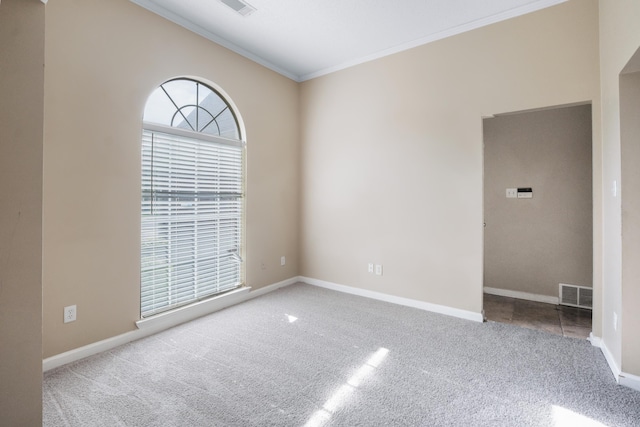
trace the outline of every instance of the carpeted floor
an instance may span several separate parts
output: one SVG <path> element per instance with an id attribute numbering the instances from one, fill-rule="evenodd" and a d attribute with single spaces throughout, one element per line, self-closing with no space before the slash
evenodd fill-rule
<path id="1" fill-rule="evenodd" d="M 494 322 L 477 323 L 336 292 L 299 283 L 133 343 L 45 373 L 44 381 L 44 426 L 406 426 L 640 426 L 640 393 L 616 384 L 600 350 L 581 340 Z"/>

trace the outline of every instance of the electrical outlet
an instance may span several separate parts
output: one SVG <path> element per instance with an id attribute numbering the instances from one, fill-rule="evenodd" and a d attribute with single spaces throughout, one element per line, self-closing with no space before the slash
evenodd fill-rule
<path id="1" fill-rule="evenodd" d="M 517 188 L 507 188 L 506 191 L 506 198 L 517 198 Z"/>
<path id="2" fill-rule="evenodd" d="M 282 267 L 283 266 L 284 266 L 286 262 L 286 260 L 285 256 L 282 256 L 280 262 Z"/>
<path id="3" fill-rule="evenodd" d="M 76 321 L 76 305 L 74 305 L 70 306 L 64 307 L 63 314 L 63 319 L 64 323 L 68 323 L 71 322 Z"/>
<path id="4" fill-rule="evenodd" d="M 368 273 L 374 273 L 374 264 L 372 263 L 368 263 Z"/>
<path id="5" fill-rule="evenodd" d="M 375 267 L 375 274 L 381 276 L 383 273 L 383 269 L 382 265 L 378 264 L 376 264 Z"/>

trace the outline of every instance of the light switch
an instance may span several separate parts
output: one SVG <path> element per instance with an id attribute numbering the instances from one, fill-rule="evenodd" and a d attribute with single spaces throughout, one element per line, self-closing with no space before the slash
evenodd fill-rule
<path id="1" fill-rule="evenodd" d="M 375 275 L 377 275 L 381 276 L 383 273 L 383 266 L 379 264 L 376 264 L 375 267 Z"/>

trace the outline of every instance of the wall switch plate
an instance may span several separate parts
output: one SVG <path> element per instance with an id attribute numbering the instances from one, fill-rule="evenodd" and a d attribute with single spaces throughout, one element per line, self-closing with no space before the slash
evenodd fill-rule
<path id="1" fill-rule="evenodd" d="M 617 313 L 615 312 L 613 312 L 613 325 L 614 331 L 617 331 L 618 319 Z"/>
<path id="2" fill-rule="evenodd" d="M 281 266 L 284 266 L 286 264 L 286 260 L 285 256 L 282 256 L 280 262 L 281 262 Z"/>
<path id="3" fill-rule="evenodd" d="M 517 198 L 521 199 L 522 198 L 532 198 L 533 196 L 533 192 L 532 188 L 518 188 L 517 191 Z"/>
<path id="4" fill-rule="evenodd" d="M 71 322 L 76 321 L 76 305 L 74 305 L 70 306 L 64 307 L 63 314 L 63 319 L 64 323 L 68 323 Z"/>
<path id="5" fill-rule="evenodd" d="M 506 191 L 506 198 L 517 198 L 517 188 L 507 188 Z"/>
<path id="6" fill-rule="evenodd" d="M 374 264 L 372 263 L 368 263 L 368 273 L 374 273 Z"/>
<path id="7" fill-rule="evenodd" d="M 382 265 L 378 264 L 376 264 L 375 267 L 375 274 L 379 276 L 381 276 L 383 274 L 383 270 Z"/>

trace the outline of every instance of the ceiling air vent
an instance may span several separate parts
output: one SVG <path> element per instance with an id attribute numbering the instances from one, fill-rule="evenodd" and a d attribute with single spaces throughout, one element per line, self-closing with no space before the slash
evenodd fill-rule
<path id="1" fill-rule="evenodd" d="M 223 3 L 231 8 L 238 13 L 243 16 L 248 16 L 256 10 L 253 6 L 241 0 L 219 0 Z"/>
<path id="2" fill-rule="evenodd" d="M 559 286 L 559 300 L 561 305 L 592 309 L 592 298 L 593 292 L 592 288 L 580 286 L 564 284 L 560 283 Z"/>

